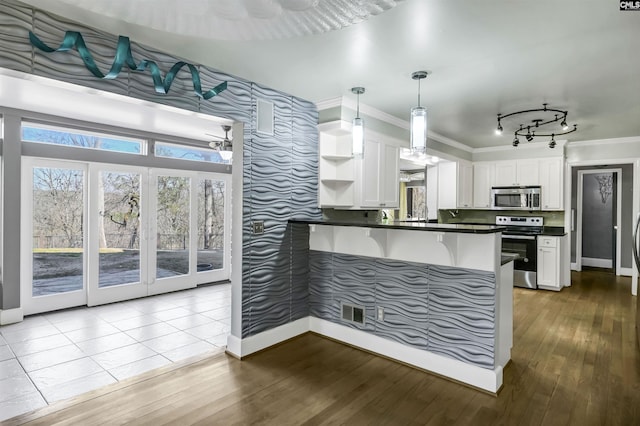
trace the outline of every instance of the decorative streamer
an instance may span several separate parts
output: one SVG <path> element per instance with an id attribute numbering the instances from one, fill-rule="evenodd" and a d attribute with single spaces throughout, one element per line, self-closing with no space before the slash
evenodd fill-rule
<path id="1" fill-rule="evenodd" d="M 119 36 L 114 61 L 109 72 L 105 75 L 100 71 L 86 45 L 81 34 L 75 31 L 67 31 L 60 46 L 56 49 L 49 47 L 36 36 L 33 32 L 29 31 L 29 38 L 32 45 L 47 53 L 71 51 L 74 47 L 78 52 L 88 70 L 95 76 L 101 79 L 116 79 L 125 64 L 132 70 L 142 72 L 149 68 L 156 92 L 162 94 L 167 94 L 176 75 L 182 67 L 187 66 L 191 74 L 195 94 L 207 100 L 215 96 L 227 88 L 227 82 L 225 81 L 213 88 L 203 93 L 199 72 L 194 65 L 181 61 L 175 63 L 167 73 L 163 82 L 160 68 L 154 61 L 142 60 L 138 65 L 132 56 L 129 37 Z"/>

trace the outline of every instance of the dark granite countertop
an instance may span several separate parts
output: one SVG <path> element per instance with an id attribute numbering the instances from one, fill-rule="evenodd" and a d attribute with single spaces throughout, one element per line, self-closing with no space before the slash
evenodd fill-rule
<path id="1" fill-rule="evenodd" d="M 518 256 L 517 254 L 506 253 L 502 253 L 501 256 L 501 265 L 505 265 L 507 263 L 515 260 Z"/>
<path id="2" fill-rule="evenodd" d="M 393 221 L 387 223 L 371 220 L 317 220 L 295 219 L 290 219 L 289 222 L 294 223 L 340 226 L 367 227 L 370 228 L 393 229 L 443 232 L 466 233 L 472 233 L 485 234 L 501 232 L 505 230 L 504 226 L 486 225 L 448 224 L 427 223 L 421 222 Z"/>
<path id="3" fill-rule="evenodd" d="M 551 227 L 545 226 L 541 235 L 544 236 L 563 236 L 567 234 L 564 229 L 564 227 Z"/>

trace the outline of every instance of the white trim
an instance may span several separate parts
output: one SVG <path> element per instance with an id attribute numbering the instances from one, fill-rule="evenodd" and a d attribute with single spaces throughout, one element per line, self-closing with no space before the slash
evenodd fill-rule
<path id="1" fill-rule="evenodd" d="M 572 160 L 567 159 L 567 165 L 573 167 L 596 166 L 600 166 L 609 165 L 607 166 L 616 165 L 633 164 L 636 159 L 630 158 L 625 159 L 610 159 L 588 160 Z"/>
<path id="2" fill-rule="evenodd" d="M 227 201 L 231 203 L 231 249 L 230 253 L 231 269 L 230 275 L 231 287 L 231 335 L 241 336 L 242 330 L 242 305 L 243 283 L 243 177 L 244 151 L 244 126 L 241 122 L 237 122 L 233 126 L 232 130 L 237 140 L 243 143 L 237 143 L 234 147 L 234 162 L 237 164 L 232 169 L 231 198 Z"/>
<path id="3" fill-rule="evenodd" d="M 415 348 L 358 330 L 313 317 L 309 317 L 309 323 L 311 331 L 382 356 L 390 358 L 446 377 L 495 394 L 501 387 L 503 379 L 503 368 L 499 366 L 492 370 L 474 366 L 426 351 Z"/>
<path id="4" fill-rule="evenodd" d="M 362 114 L 382 121 L 393 125 L 401 129 L 410 130 L 410 125 L 409 121 L 399 118 L 362 103 L 360 103 L 359 109 Z M 338 107 L 345 107 L 354 111 L 358 108 L 355 101 L 349 98 L 343 96 L 318 102 L 316 106 L 319 112 L 328 109 Z M 432 139 L 436 141 L 470 153 L 474 153 L 474 148 L 434 132 L 428 130 L 428 138 Z M 408 142 L 403 142 L 402 145 L 408 145 Z M 343 120 L 335 120 L 338 121 L 345 121 Z M 327 123 L 321 123 L 321 125 Z"/>
<path id="5" fill-rule="evenodd" d="M 633 268 L 621 267 L 620 270 L 620 274 L 621 276 L 625 276 L 632 277 L 633 275 Z"/>
<path id="6" fill-rule="evenodd" d="M 608 139 L 586 140 L 580 141 L 572 141 L 566 145 L 569 146 L 574 147 L 595 146 L 599 146 L 603 144 L 612 143 L 626 144 L 629 143 L 636 143 L 640 142 L 640 136 L 635 136 L 633 137 L 610 138 Z"/>
<path id="7" fill-rule="evenodd" d="M 24 317 L 24 313 L 22 308 L 12 308 L 14 309 L 0 310 L 0 325 L 6 325 L 23 321 Z"/>
<path id="8" fill-rule="evenodd" d="M 335 97 L 337 98 L 332 98 L 320 101 L 315 104 L 317 109 L 319 112 L 325 110 L 332 108 L 339 107 L 342 105 L 342 97 Z"/>
<path id="9" fill-rule="evenodd" d="M 243 339 L 241 339 L 233 335 L 228 335 L 227 346 L 227 352 L 240 359 L 261 350 L 272 346 L 297 336 L 305 333 L 309 331 L 309 316 L 263 332 Z"/>
<path id="10" fill-rule="evenodd" d="M 640 196 L 640 159 L 636 159 L 633 163 L 633 179 L 634 177 L 633 186 L 633 210 L 632 217 L 637 220 L 640 214 L 639 210 Z M 632 295 L 637 296 L 638 292 L 638 271 L 636 263 L 632 255 L 632 271 L 633 269 L 632 278 Z M 632 224 L 631 235 L 633 235 L 635 223 L 632 219 Z M 633 240 L 633 244 L 637 244 L 637 242 Z"/>
<path id="11" fill-rule="evenodd" d="M 607 266 L 597 266 L 603 264 L 594 260 L 596 264 L 590 264 L 591 258 L 582 257 L 582 221 L 583 211 L 582 213 L 584 176 L 586 174 L 597 174 L 610 172 L 616 175 L 616 208 L 617 212 L 615 220 L 617 228 L 615 237 L 616 255 L 616 260 L 615 271 L 616 275 L 620 275 L 621 255 L 621 238 L 622 214 L 622 168 L 608 168 L 606 169 L 578 170 L 577 175 L 576 212 L 577 213 L 576 240 L 576 270 L 581 272 L 583 263 L 588 266 L 611 268 L 611 263 Z M 583 262 L 587 259 L 587 263 Z"/>
<path id="12" fill-rule="evenodd" d="M 607 259 L 581 257 L 582 265 L 586 266 L 602 268 L 612 268 L 613 263 L 612 259 Z"/>
<path id="13" fill-rule="evenodd" d="M 502 151 L 512 150 L 515 148 L 510 145 L 502 145 L 498 146 L 495 146 L 479 148 L 476 148 L 471 152 L 476 153 L 497 152 Z M 519 150 L 548 149 L 548 141 L 543 142 L 528 142 L 525 144 L 521 144 L 516 148 Z M 562 148 L 568 142 L 565 140 L 556 140 L 557 145 L 556 148 L 559 157 L 563 156 L 563 152 Z"/>
<path id="14" fill-rule="evenodd" d="M 571 262 L 570 265 L 571 270 L 576 271 L 578 271 L 577 267 L 577 263 L 575 262 Z"/>

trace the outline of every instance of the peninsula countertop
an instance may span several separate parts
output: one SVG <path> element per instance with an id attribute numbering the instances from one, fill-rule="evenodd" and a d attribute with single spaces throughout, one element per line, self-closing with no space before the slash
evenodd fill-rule
<path id="1" fill-rule="evenodd" d="M 506 229 L 504 226 L 490 225 L 447 224 L 417 222 L 405 221 L 392 221 L 384 222 L 373 220 L 319 220 L 297 219 L 290 219 L 289 223 L 297 223 L 315 225 L 344 226 L 389 229 L 412 230 L 422 231 L 441 232 L 467 233 L 486 234 L 502 232 Z"/>

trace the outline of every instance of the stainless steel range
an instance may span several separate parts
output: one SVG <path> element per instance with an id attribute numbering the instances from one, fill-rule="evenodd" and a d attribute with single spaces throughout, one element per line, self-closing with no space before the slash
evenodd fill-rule
<path id="1" fill-rule="evenodd" d="M 544 221 L 543 217 L 519 216 L 496 216 L 496 225 L 506 226 L 506 230 L 502 234 L 502 252 L 516 255 L 514 263 L 514 286 L 535 289 L 537 288 L 537 235 L 542 234 Z"/>

